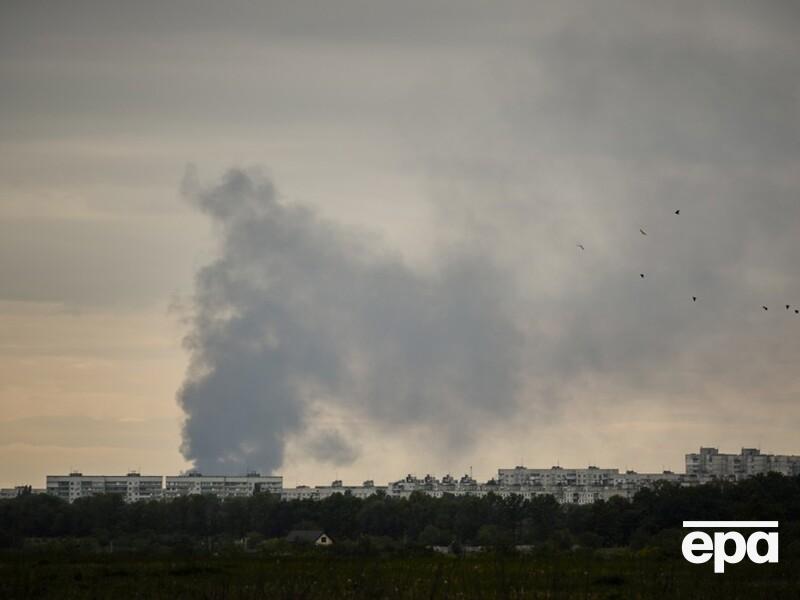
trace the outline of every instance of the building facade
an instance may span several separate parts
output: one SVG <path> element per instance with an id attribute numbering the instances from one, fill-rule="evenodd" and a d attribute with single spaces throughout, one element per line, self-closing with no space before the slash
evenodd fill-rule
<path id="1" fill-rule="evenodd" d="M 498 481 L 501 486 L 540 486 L 544 487 L 563 486 L 598 486 L 602 487 L 611 485 L 613 480 L 619 476 L 619 469 L 603 469 L 593 466 L 585 468 L 563 468 L 559 466 L 554 466 L 548 469 L 534 468 L 529 468 L 518 466 L 513 469 L 498 469 Z"/>
<path id="2" fill-rule="evenodd" d="M 388 487 L 384 486 L 376 486 L 372 480 L 364 481 L 361 486 L 354 486 L 344 485 L 341 480 L 334 480 L 330 486 L 318 486 L 312 487 L 303 485 L 292 488 L 283 488 L 280 493 L 282 500 L 318 500 L 327 498 L 335 494 L 339 494 L 348 495 L 359 498 L 366 498 L 379 493 L 386 493 Z"/>
<path id="3" fill-rule="evenodd" d="M 283 480 L 282 476 L 266 475 L 253 472 L 243 476 L 210 476 L 197 473 L 191 473 L 175 476 L 167 476 L 163 495 L 167 499 L 191 495 L 213 495 L 221 498 L 244 497 L 251 496 L 257 493 L 266 493 L 281 494 Z"/>
<path id="4" fill-rule="evenodd" d="M 141 500 L 156 500 L 162 497 L 163 476 L 143 476 L 136 472 L 130 472 L 126 475 L 115 476 L 99 475 L 84 475 L 79 472 L 73 472 L 68 475 L 60 476 L 48 475 L 46 479 L 46 492 L 51 495 L 57 496 L 71 503 L 78 499 L 98 494 L 117 494 L 123 497 L 126 502 L 135 502 Z"/>
<path id="5" fill-rule="evenodd" d="M 344 485 L 341 480 L 333 481 L 330 485 L 283 488 L 283 477 L 276 475 L 261 475 L 254 472 L 241 476 L 211 476 L 194 473 L 172 476 L 143 476 L 135 472 L 120 476 L 86 475 L 76 472 L 61 476 L 47 476 L 46 493 L 63 498 L 69 502 L 96 494 L 118 494 L 128 502 L 143 500 L 166 499 L 205 494 L 225 498 L 248 497 L 260 492 L 279 495 L 282 500 L 322 500 L 337 494 L 366 498 L 380 493 L 397 498 L 407 498 L 416 492 L 439 498 L 447 495 L 480 497 L 493 494 L 503 497 L 518 496 L 528 500 L 543 496 L 552 496 L 556 501 L 566 504 L 586 504 L 615 497 L 632 498 L 639 491 L 665 482 L 685 486 L 691 486 L 716 481 L 734 481 L 771 472 L 800 477 L 800 456 L 764 454 L 758 449 L 743 448 L 739 454 L 725 454 L 713 447 L 701 447 L 699 452 L 685 455 L 686 473 L 644 473 L 592 466 L 584 468 L 529 468 L 522 466 L 498 469 L 496 478 L 481 484 L 467 474 L 457 479 L 449 474 L 439 479 L 431 475 L 418 478 L 410 474 L 385 486 L 377 486 L 370 479 L 361 485 Z M 0 498 L 13 498 L 24 493 L 36 493 L 25 486 L 0 491 Z"/>
<path id="6" fill-rule="evenodd" d="M 20 486 L 16 486 L 12 488 L 4 488 L 0 489 L 0 499 L 12 499 L 21 496 L 28 495 L 43 494 L 47 491 L 43 488 L 33 488 L 27 485 L 22 485 Z"/>
<path id="7" fill-rule="evenodd" d="M 690 453 L 685 455 L 686 475 L 721 480 L 738 480 L 757 475 L 773 472 L 789 476 L 800 475 L 800 456 L 792 455 L 784 455 L 762 454 L 760 449 L 750 448 L 743 448 L 739 454 L 730 454 L 720 453 L 717 448 L 709 447 L 701 447 L 699 453 Z"/>

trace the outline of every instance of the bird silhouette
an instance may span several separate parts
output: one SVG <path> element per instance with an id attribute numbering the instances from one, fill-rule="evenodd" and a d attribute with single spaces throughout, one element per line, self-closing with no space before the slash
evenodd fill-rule
<path id="1" fill-rule="evenodd" d="M 640 277 L 643 278 L 645 278 L 645 274 L 644 273 L 640 273 Z"/>
<path id="2" fill-rule="evenodd" d="M 786 310 L 789 310 L 790 309 L 790 305 L 787 304 L 786 306 Z"/>
<path id="3" fill-rule="evenodd" d="M 639 230 L 642 235 L 646 236 L 648 235 L 641 227 Z"/>
<path id="4" fill-rule="evenodd" d="M 800 314 L 800 309 L 795 309 L 795 314 Z"/>
<path id="5" fill-rule="evenodd" d="M 768 307 L 766 306 L 762 306 L 762 308 L 764 311 L 768 311 Z"/>
<path id="6" fill-rule="evenodd" d="M 676 215 L 680 215 L 680 209 L 676 210 L 674 214 Z"/>
<path id="7" fill-rule="evenodd" d="M 582 250 L 585 250 L 585 247 L 581 244 L 576 244 L 576 246 Z"/>
<path id="8" fill-rule="evenodd" d="M 697 300 L 697 297 L 695 296 L 692 297 L 693 301 L 694 302 L 698 301 Z"/>

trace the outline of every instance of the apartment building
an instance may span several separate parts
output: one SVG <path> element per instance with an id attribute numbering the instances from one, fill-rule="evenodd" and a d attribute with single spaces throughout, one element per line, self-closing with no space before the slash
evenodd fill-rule
<path id="1" fill-rule="evenodd" d="M 47 491 L 43 488 L 33 488 L 27 485 L 21 485 L 10 488 L 4 488 L 0 489 L 0 499 L 10 499 L 26 495 L 42 494 Z"/>
<path id="2" fill-rule="evenodd" d="M 281 494 L 283 483 L 283 476 L 265 475 L 253 472 L 243 476 L 227 476 L 223 475 L 213 476 L 192 472 L 186 474 L 166 477 L 166 484 L 163 492 L 165 499 L 172 499 L 178 497 L 192 495 L 214 495 L 221 498 L 244 497 L 251 496 L 257 493 L 266 493 Z"/>
<path id="3" fill-rule="evenodd" d="M 586 504 L 615 497 L 632 498 L 639 491 L 664 482 L 687 486 L 696 485 L 716 480 L 737 480 L 771 472 L 792 476 L 800 475 L 800 456 L 764 454 L 759 449 L 743 448 L 739 454 L 725 454 L 713 447 L 701 447 L 699 452 L 685 455 L 686 473 L 643 473 L 591 466 L 584 468 L 531 468 L 520 466 L 499 469 L 496 478 L 480 484 L 468 474 L 458 478 L 448 475 L 439 479 L 430 474 L 420 478 L 411 475 L 383 486 L 376 486 L 371 479 L 360 485 L 344 485 L 341 480 L 335 480 L 330 485 L 283 488 L 283 477 L 252 472 L 241 476 L 212 476 L 195 473 L 172 476 L 143 476 L 135 472 L 120 476 L 86 475 L 76 472 L 61 476 L 47 476 L 46 493 L 71 501 L 96 494 L 119 494 L 128 502 L 156 499 L 170 499 L 199 494 L 215 495 L 221 498 L 248 497 L 260 492 L 279 495 L 282 500 L 321 500 L 339 493 L 364 499 L 380 492 L 395 498 L 407 498 L 416 492 L 435 497 L 447 495 L 481 497 L 491 493 L 504 497 L 515 495 L 528 499 L 549 495 L 561 503 Z M 13 498 L 30 488 L 0 489 L 0 498 Z"/>
<path id="4" fill-rule="evenodd" d="M 585 468 L 572 468 L 568 469 L 558 466 L 554 466 L 548 469 L 534 468 L 527 468 L 523 466 L 518 466 L 512 469 L 498 469 L 498 481 L 501 486 L 539 486 L 543 487 L 564 486 L 606 486 L 611 485 L 612 480 L 619 475 L 619 469 L 604 469 L 593 466 Z"/>
<path id="5" fill-rule="evenodd" d="M 114 476 L 102 475 L 84 475 L 79 472 L 72 472 L 68 475 L 47 475 L 46 480 L 46 492 L 51 495 L 57 496 L 71 503 L 78 499 L 98 494 L 117 494 L 122 496 L 126 502 L 160 499 L 162 495 L 163 476 L 144 476 L 132 471 L 125 475 Z"/>
<path id="6" fill-rule="evenodd" d="M 709 447 L 701 447 L 698 453 L 685 454 L 686 475 L 723 480 L 738 480 L 757 475 L 773 472 L 789 476 L 800 475 L 800 456 L 792 455 L 784 455 L 762 454 L 759 448 L 742 448 L 740 454 L 732 454 L 720 453 L 717 448 Z"/>
<path id="7" fill-rule="evenodd" d="M 328 486 L 318 486 L 312 487 L 303 485 L 292 488 L 283 488 L 280 493 L 282 500 L 318 500 L 327 498 L 335 494 L 349 495 L 355 497 L 363 499 L 381 492 L 386 494 L 387 486 L 376 486 L 372 480 L 364 481 L 361 486 L 354 486 L 344 485 L 341 480 L 335 480 Z"/>

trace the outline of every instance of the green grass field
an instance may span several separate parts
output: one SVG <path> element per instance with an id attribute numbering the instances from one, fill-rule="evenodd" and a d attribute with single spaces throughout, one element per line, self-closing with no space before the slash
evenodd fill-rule
<path id="1" fill-rule="evenodd" d="M 119 556 L 88 556 L 6 555 L 0 561 L 0 598 L 206 598 L 210 599 L 351 598 L 729 598 L 800 598 L 800 562 L 788 561 L 773 565 L 740 564 L 729 568 L 724 575 L 714 575 L 710 565 L 692 566 L 680 560 L 626 555 L 604 558 L 594 554 L 567 554 L 548 557 L 486 555 L 461 558 L 436 556 L 344 557 L 327 555 L 170 558 L 143 558 Z"/>

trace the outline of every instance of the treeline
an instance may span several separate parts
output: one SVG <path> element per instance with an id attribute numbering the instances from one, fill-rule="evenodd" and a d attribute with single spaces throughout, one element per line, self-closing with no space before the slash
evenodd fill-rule
<path id="1" fill-rule="evenodd" d="M 771 474 L 736 483 L 718 483 L 689 488 L 664 483 L 638 493 L 632 501 L 618 498 L 583 506 L 559 505 L 551 495 L 524 501 L 520 496 L 454 497 L 432 498 L 418 493 L 405 500 L 379 495 L 361 500 L 348 495 L 336 495 L 321 501 L 301 500 L 282 502 L 275 496 L 265 494 L 222 501 L 214 496 L 189 496 L 166 502 L 153 501 L 125 504 L 119 496 L 107 495 L 81 499 L 71 504 L 50 495 L 28 495 L 0 502 L 0 548 L 20 547 L 28 539 L 96 538 L 104 543 L 133 536 L 168 536 L 200 545 L 209 539 L 282 538 L 292 529 L 322 529 L 338 542 L 382 542 L 394 546 L 475 545 L 509 548 L 520 545 L 547 545 L 554 548 L 675 546 L 682 537 L 682 520 L 779 520 L 782 549 L 786 552 L 800 554 L 800 478 Z"/>

